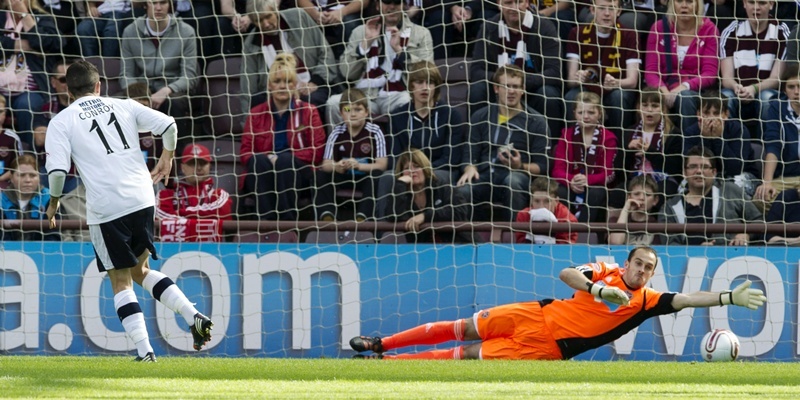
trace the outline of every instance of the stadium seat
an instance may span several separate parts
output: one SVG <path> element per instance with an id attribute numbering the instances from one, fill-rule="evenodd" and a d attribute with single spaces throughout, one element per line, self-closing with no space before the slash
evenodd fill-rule
<path id="1" fill-rule="evenodd" d="M 201 80 L 201 84 L 206 94 L 207 110 L 211 123 L 205 127 L 211 131 L 206 133 L 217 137 L 230 134 L 241 134 L 245 116 L 241 109 L 240 96 L 241 91 L 239 79 L 240 75 L 241 57 L 227 57 L 209 62 L 206 68 L 204 76 Z"/>
<path id="2" fill-rule="evenodd" d="M 597 233 L 593 232 L 578 232 L 577 244 L 586 244 L 595 245 L 599 244 L 599 239 Z"/>
<path id="3" fill-rule="evenodd" d="M 311 231 L 306 238 L 305 243 L 315 244 L 319 243 L 348 244 L 362 244 L 375 243 L 374 235 L 371 232 L 359 231 L 354 232 L 350 231 L 339 232 L 331 231 Z"/>
<path id="4" fill-rule="evenodd" d="M 234 241 L 240 243 L 298 243 L 298 236 L 296 231 L 286 231 L 284 232 L 274 231 L 263 233 L 255 231 L 240 231 L 238 235 L 235 236 Z"/>
<path id="5" fill-rule="evenodd" d="M 406 236 L 404 232 L 385 232 L 381 237 L 379 241 L 380 244 L 407 244 L 408 242 Z"/>
<path id="6" fill-rule="evenodd" d="M 119 78 L 122 74 L 121 58 L 94 56 L 85 58 L 86 61 L 94 65 L 98 70 L 101 79 L 101 95 L 106 96 L 114 96 L 123 90 L 122 89 L 119 80 Z"/>
<path id="7" fill-rule="evenodd" d="M 469 82 L 469 65 L 472 58 L 456 57 L 455 58 L 439 59 L 434 61 L 438 68 L 444 82 Z"/>
<path id="8" fill-rule="evenodd" d="M 440 100 L 454 107 L 466 122 L 469 118 L 468 112 L 469 90 L 469 64 L 472 59 L 466 58 L 450 58 L 446 59 L 434 60 L 440 71 L 444 84 Z"/>

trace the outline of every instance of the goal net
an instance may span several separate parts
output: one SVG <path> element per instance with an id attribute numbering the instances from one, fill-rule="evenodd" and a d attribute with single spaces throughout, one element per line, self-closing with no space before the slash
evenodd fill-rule
<path id="1" fill-rule="evenodd" d="M 797 5 L 792 2 L 679 2 L 602 0 L 570 2 L 542 1 L 263 0 L 207 2 L 151 1 L 30 5 L 28 11 L 7 10 L 16 27 L 2 37 L 7 55 L 0 76 L 5 115 L 0 151 L 3 218 L 0 258 L 0 354 L 132 355 L 135 348 L 118 321 L 110 282 L 98 271 L 85 220 L 85 187 L 78 170 L 69 171 L 57 229 L 42 224 L 48 200 L 45 141 L 49 120 L 70 104 L 66 72 L 72 62 L 82 58 L 98 68 L 102 96 L 131 98 L 174 117 L 180 133 L 171 180 L 155 186 L 157 259 L 149 266 L 168 275 L 215 324 L 206 355 L 234 357 L 350 357 L 349 338 L 360 335 L 386 336 L 428 322 L 465 318 L 499 304 L 571 297 L 574 292 L 558 278 L 561 269 L 593 262 L 624 263 L 634 245 L 654 245 L 660 257 L 651 286 L 660 292 L 725 291 L 748 279 L 767 294 L 769 304 L 756 311 L 735 308 L 688 309 L 649 320 L 616 341 L 577 357 L 586 360 L 698 360 L 702 336 L 712 329 L 730 329 L 741 339 L 741 357 L 759 360 L 796 361 L 798 306 L 797 200 L 800 97 L 798 62 Z M 158 356 L 192 354 L 192 336 L 182 320 L 138 286 L 135 290 L 146 319 L 150 339 Z M 159 133 L 141 132 L 137 150 L 152 170 L 164 151 Z"/>

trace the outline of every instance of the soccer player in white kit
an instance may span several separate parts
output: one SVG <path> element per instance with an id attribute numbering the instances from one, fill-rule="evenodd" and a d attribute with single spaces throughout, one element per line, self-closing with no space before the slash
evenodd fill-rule
<path id="1" fill-rule="evenodd" d="M 150 344 L 143 314 L 132 287 L 133 280 L 152 294 L 154 298 L 182 316 L 190 326 L 195 350 L 200 350 L 211 338 L 212 321 L 199 312 L 172 280 L 161 272 L 149 269 L 148 256 L 157 259 L 153 238 L 155 199 L 153 183 L 169 177 L 177 140 L 177 129 L 173 118 L 130 99 L 114 99 L 100 96 L 99 73 L 93 65 L 85 61 L 78 61 L 68 68 L 66 77 L 69 94 L 73 101 L 70 106 L 55 116 L 48 126 L 45 147 L 48 154 L 46 163 L 52 199 L 46 213 L 51 227 L 55 227 L 55 215 L 58 208 L 66 173 L 70 168 L 70 158 L 74 162 L 86 187 L 87 221 L 100 272 L 107 271 L 112 284 L 115 308 L 125 330 L 136 345 L 138 356 L 135 361 L 156 362 L 156 357 Z M 139 131 L 150 131 L 163 137 L 163 152 L 153 171 L 148 171 L 139 146 Z"/>

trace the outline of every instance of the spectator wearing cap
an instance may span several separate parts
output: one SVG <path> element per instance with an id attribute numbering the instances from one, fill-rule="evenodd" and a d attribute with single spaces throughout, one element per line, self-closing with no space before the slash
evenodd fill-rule
<path id="1" fill-rule="evenodd" d="M 165 241 L 218 241 L 221 234 L 221 221 L 232 219 L 232 200 L 226 191 L 215 187 L 214 180 L 210 175 L 210 170 L 212 159 L 210 150 L 205 146 L 198 144 L 190 144 L 185 147 L 182 153 L 180 167 L 182 178 L 174 189 L 170 188 L 162 189 L 159 193 L 157 216 L 161 221 L 161 238 Z M 181 225 L 185 225 L 185 229 L 176 229 Z"/>

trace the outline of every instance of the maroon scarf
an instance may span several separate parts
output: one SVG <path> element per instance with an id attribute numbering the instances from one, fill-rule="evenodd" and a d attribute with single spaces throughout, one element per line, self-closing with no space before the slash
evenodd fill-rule
<path id="1" fill-rule="evenodd" d="M 662 118 L 653 134 L 649 145 L 647 148 L 647 152 L 661 153 L 663 150 L 663 139 L 664 119 Z M 634 164 L 634 171 L 651 172 L 655 171 L 644 155 L 636 154 Z M 638 139 L 642 140 L 644 135 L 643 130 L 643 121 L 640 120 L 639 124 L 637 125 L 631 138 L 633 140 Z"/>
<path id="2" fill-rule="evenodd" d="M 392 77 L 392 72 L 404 70 L 404 66 L 400 64 L 396 57 L 392 61 L 391 70 L 387 71 L 383 68 L 386 58 L 386 47 L 390 45 L 384 42 L 385 35 L 381 35 L 377 40 L 377 45 L 370 46 L 366 56 L 368 60 L 377 59 L 377 66 L 366 71 L 366 79 L 374 79 L 383 77 L 387 78 L 384 88 L 387 92 L 401 92 L 407 90 L 401 75 L 396 79 Z M 400 40 L 400 46 L 404 48 L 407 47 L 409 37 L 402 35 L 403 31 L 402 27 L 398 27 L 401 35 Z"/>
<path id="3" fill-rule="evenodd" d="M 579 173 L 588 174 L 588 170 L 595 166 L 596 160 L 597 147 L 601 144 L 601 132 L 602 126 L 596 127 L 593 133 L 591 145 L 587 148 L 584 143 L 583 135 L 580 129 L 580 125 L 576 124 L 572 140 L 572 150 L 573 170 L 579 169 Z"/>

